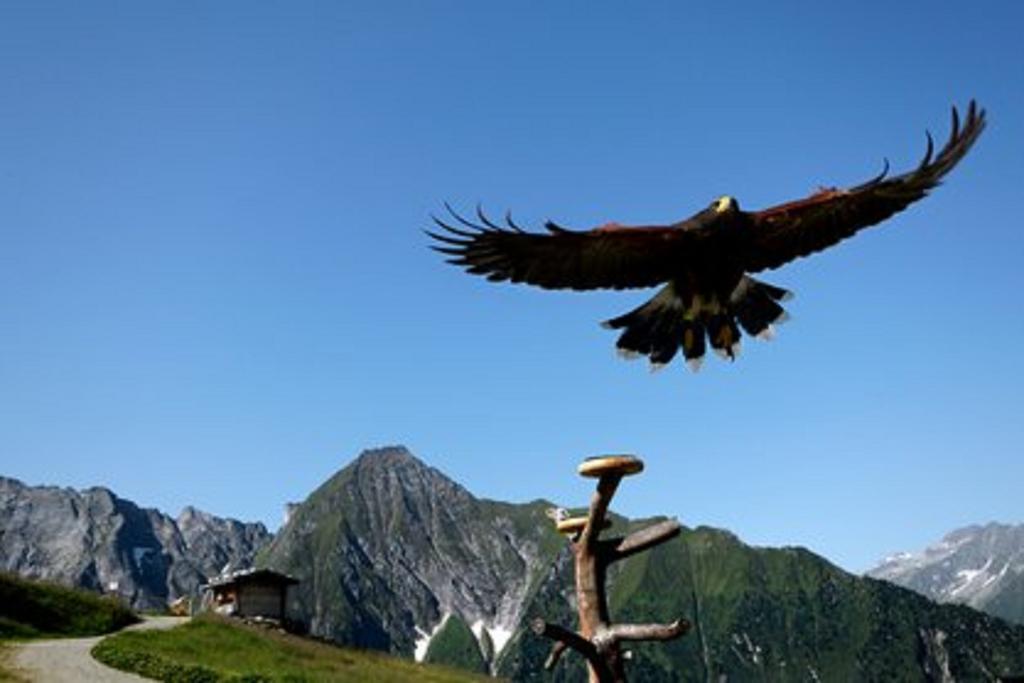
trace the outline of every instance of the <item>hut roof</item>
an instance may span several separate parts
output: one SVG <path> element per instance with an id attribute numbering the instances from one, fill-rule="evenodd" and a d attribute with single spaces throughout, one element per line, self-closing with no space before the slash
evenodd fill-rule
<path id="1" fill-rule="evenodd" d="M 276 583 L 284 586 L 298 584 L 299 580 L 288 575 L 269 569 L 259 569 L 251 568 L 228 573 L 211 579 L 208 583 L 200 587 L 204 589 L 209 589 L 249 583 Z"/>

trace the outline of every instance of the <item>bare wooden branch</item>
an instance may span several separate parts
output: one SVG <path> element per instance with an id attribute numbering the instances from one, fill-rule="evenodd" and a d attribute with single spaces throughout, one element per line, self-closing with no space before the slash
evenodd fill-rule
<path id="1" fill-rule="evenodd" d="M 616 561 L 648 549 L 672 539 L 681 532 L 681 524 L 676 519 L 669 519 L 655 524 L 630 534 L 626 536 L 608 540 L 602 543 L 602 552 L 606 554 L 609 562 Z"/>
<path id="2" fill-rule="evenodd" d="M 615 641 L 636 641 L 653 640 L 660 641 L 671 640 L 681 636 L 688 632 L 691 627 L 690 621 L 684 619 L 680 619 L 670 624 L 625 624 L 611 625 L 607 627 L 607 636 Z"/>
<path id="3" fill-rule="evenodd" d="M 601 476 L 591 501 L 588 517 L 588 522 L 581 534 L 579 540 L 585 547 L 594 548 L 607 513 L 608 508 L 622 478 L 621 474 L 613 473 Z"/>
<path id="4" fill-rule="evenodd" d="M 566 647 L 572 648 L 589 660 L 596 658 L 597 654 L 596 649 L 592 643 L 578 634 L 556 624 L 551 624 L 540 618 L 535 618 L 531 623 L 531 629 L 536 635 L 543 636 L 561 643 Z"/>

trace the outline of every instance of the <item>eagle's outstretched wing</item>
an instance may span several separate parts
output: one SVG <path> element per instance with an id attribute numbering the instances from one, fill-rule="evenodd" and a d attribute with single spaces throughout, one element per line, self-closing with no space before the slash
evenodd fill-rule
<path id="1" fill-rule="evenodd" d="M 910 204 L 924 197 L 964 156 L 985 126 L 985 113 L 971 100 L 962 130 L 956 107 L 952 111 L 952 129 L 949 139 L 938 155 L 933 158 L 933 142 L 929 133 L 926 156 L 915 170 L 892 178 L 886 178 L 887 169 L 875 179 L 853 188 L 824 190 L 803 200 L 777 206 L 749 214 L 752 218 L 744 263 L 746 270 L 752 272 L 778 267 L 792 260 L 827 248 L 865 228 L 876 224 L 903 210 Z"/>
<path id="2" fill-rule="evenodd" d="M 647 287 L 663 283 L 677 273 L 687 245 L 695 240 L 694 233 L 672 226 L 626 227 L 611 225 L 587 231 L 568 230 L 551 222 L 546 223 L 547 234 L 524 231 L 507 215 L 504 226 L 495 225 L 478 208 L 479 223 L 470 222 L 448 208 L 457 226 L 434 217 L 434 221 L 444 229 L 443 233 L 427 232 L 440 243 L 431 247 L 451 257 L 449 262 L 492 281 L 522 282 L 550 289 L 568 289 L 583 290 L 605 288 L 617 289 Z"/>

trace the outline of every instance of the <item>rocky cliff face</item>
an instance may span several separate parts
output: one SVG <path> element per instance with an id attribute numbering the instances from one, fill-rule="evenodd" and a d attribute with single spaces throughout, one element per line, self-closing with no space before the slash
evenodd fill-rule
<path id="1" fill-rule="evenodd" d="M 67 488 L 27 486 L 17 480 L 0 477 L 0 570 L 123 596 L 137 609 L 160 608 L 173 598 L 191 593 L 210 576 L 216 575 L 227 564 L 248 565 L 256 551 L 269 541 L 270 535 L 262 524 L 248 524 L 222 519 L 186 507 L 178 521 L 153 509 L 144 509 L 100 487 L 79 491 Z"/>
<path id="2" fill-rule="evenodd" d="M 571 555 L 543 512 L 550 504 L 541 501 L 520 505 L 481 500 L 399 447 L 366 452 L 329 480 L 300 505 L 258 562 L 301 578 L 292 608 L 309 620 L 313 633 L 342 642 L 419 656 L 471 668 L 482 666 L 511 680 L 539 680 L 550 644 L 527 631 L 529 619 L 538 616 L 570 627 L 574 622 Z M 617 564 L 610 577 L 610 610 L 621 622 L 668 622 L 682 616 L 696 624 L 690 635 L 670 643 L 638 644 L 628 668 L 631 680 L 668 681 L 745 680 L 988 680 L 1000 675 L 1024 673 L 1024 630 L 964 607 L 938 605 L 914 593 L 885 582 L 850 575 L 804 549 L 751 549 L 726 531 L 687 528 L 673 541 Z M 551 680 L 584 681 L 587 677 L 578 657 L 568 655 Z M 637 528 L 641 523 L 615 518 L 612 535 Z M 466 633 L 476 636 L 479 657 L 474 653 Z"/>
<path id="3" fill-rule="evenodd" d="M 296 509 L 259 561 L 301 579 L 295 594 L 298 612 L 306 617 L 313 633 L 347 643 L 413 655 L 419 640 L 421 656 L 428 636 L 448 615 L 454 615 L 480 635 L 485 631 L 498 652 L 522 621 L 524 605 L 560 544 L 550 534 L 543 503 L 519 506 L 476 499 L 460 486 L 412 457 L 403 447 L 368 451 L 325 483 Z"/>
<path id="4" fill-rule="evenodd" d="M 887 558 L 867 575 L 911 589 L 937 601 L 964 604 L 1024 625 L 1024 525 L 1009 525 L 992 523 L 984 526 L 975 525 L 956 530 L 948 534 L 940 541 L 919 552 L 903 552 Z"/>

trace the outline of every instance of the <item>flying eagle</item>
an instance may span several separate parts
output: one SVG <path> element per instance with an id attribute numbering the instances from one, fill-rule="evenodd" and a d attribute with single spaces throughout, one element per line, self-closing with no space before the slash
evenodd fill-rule
<path id="1" fill-rule="evenodd" d="M 927 134 L 927 152 L 915 170 L 888 178 L 888 161 L 879 176 L 849 189 L 827 188 L 803 199 L 752 212 L 741 210 L 736 199 L 725 195 L 689 218 L 673 224 L 629 227 L 612 223 L 587 231 L 572 231 L 549 221 L 545 225 L 547 233 L 524 232 L 507 214 L 504 227 L 493 223 L 477 208 L 478 223 L 463 218 L 448 207 L 454 221 L 434 220 L 445 232 L 427 232 L 437 243 L 431 247 L 450 257 L 448 262 L 493 281 L 521 282 L 549 289 L 618 289 L 663 286 L 650 300 L 632 311 L 602 323 L 606 327 L 623 331 L 615 346 L 628 357 L 647 356 L 654 367 L 669 363 L 680 349 L 691 369 L 698 370 L 708 343 L 721 357 L 734 359 L 739 349 L 741 327 L 750 336 L 768 337 L 787 314 L 779 303 L 792 295 L 786 290 L 755 279 L 749 274 L 776 268 L 798 258 L 826 249 L 868 227 L 879 223 L 924 197 L 962 159 L 985 127 L 985 113 L 971 100 L 962 128 L 957 108 L 952 108 L 952 129 L 946 145 L 935 156 L 932 136 Z"/>

